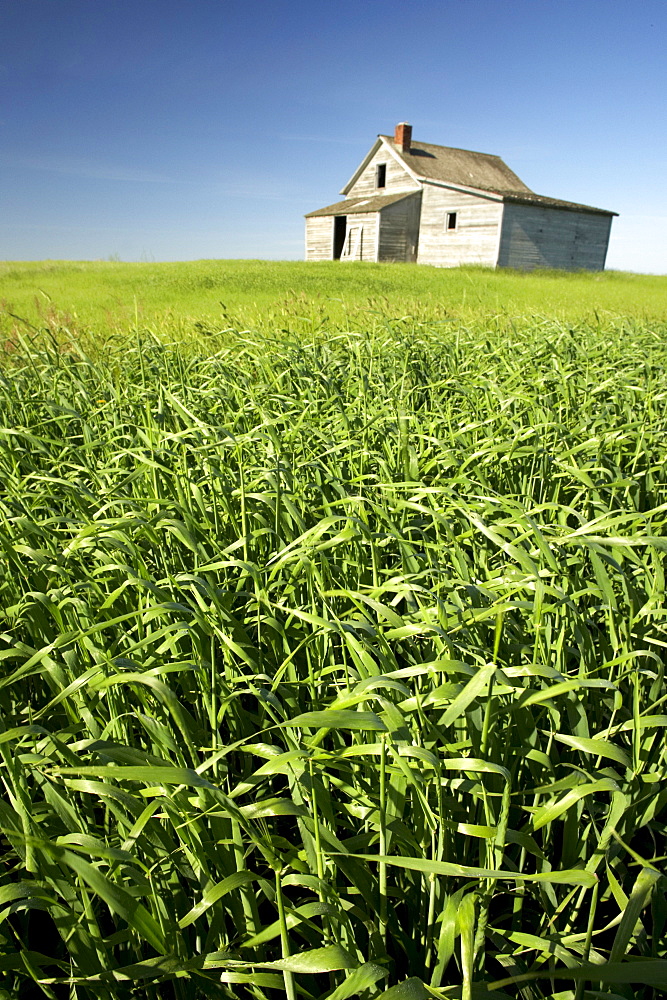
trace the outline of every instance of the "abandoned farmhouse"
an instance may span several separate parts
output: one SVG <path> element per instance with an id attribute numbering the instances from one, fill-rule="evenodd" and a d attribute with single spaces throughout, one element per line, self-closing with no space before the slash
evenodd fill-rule
<path id="1" fill-rule="evenodd" d="M 381 134 L 342 192 L 345 199 L 306 215 L 306 260 L 331 260 L 387 262 L 413 262 L 445 267 L 469 264 L 526 269 L 603 270 L 614 212 L 534 194 L 498 156 L 414 141 L 410 124 L 397 124 L 393 138 Z"/>

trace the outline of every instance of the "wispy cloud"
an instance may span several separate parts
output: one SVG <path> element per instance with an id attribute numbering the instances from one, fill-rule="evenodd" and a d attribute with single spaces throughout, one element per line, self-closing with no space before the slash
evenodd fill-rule
<path id="1" fill-rule="evenodd" d="M 327 135 L 329 136 L 307 135 L 293 135 L 281 133 L 280 138 L 284 140 L 292 141 L 322 143 L 341 145 L 351 145 L 359 147 L 365 143 L 367 144 L 369 139 L 368 135 L 355 138 Z"/>
<path id="2" fill-rule="evenodd" d="M 299 192 L 282 191 L 278 189 L 269 191 L 266 186 L 238 185 L 222 185 L 218 187 L 211 183 L 210 189 L 216 192 L 218 196 L 240 200 L 250 200 L 254 202 L 268 201 L 283 202 L 294 204 L 300 204 L 303 199 L 303 194 Z"/>
<path id="3" fill-rule="evenodd" d="M 97 162 L 93 160 L 71 157 L 33 156 L 14 156 L 7 154 L 0 154 L 0 163 L 6 166 L 98 180 L 137 183 L 154 183 L 159 184 L 176 183 L 176 179 L 163 174 L 130 166 Z"/>

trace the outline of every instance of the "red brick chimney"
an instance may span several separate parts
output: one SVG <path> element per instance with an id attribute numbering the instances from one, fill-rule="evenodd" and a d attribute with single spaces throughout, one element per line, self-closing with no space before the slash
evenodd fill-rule
<path id="1" fill-rule="evenodd" d="M 395 130 L 394 141 L 401 151 L 405 153 L 409 153 L 410 149 L 412 134 L 412 126 L 407 123 L 403 122 L 396 125 Z"/>

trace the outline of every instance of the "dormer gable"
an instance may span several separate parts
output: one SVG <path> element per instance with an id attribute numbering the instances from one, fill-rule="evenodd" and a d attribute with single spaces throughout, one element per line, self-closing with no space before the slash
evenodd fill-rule
<path id="1" fill-rule="evenodd" d="M 391 140 L 383 136 L 379 136 L 373 146 L 341 193 L 347 197 L 355 197 L 421 189 L 422 185 L 412 169 L 406 165 L 398 154 Z"/>

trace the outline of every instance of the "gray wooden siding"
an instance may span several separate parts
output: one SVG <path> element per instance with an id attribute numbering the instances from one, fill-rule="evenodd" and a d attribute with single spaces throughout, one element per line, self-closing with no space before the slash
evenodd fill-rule
<path id="1" fill-rule="evenodd" d="M 568 270 L 603 270 L 605 262 L 612 217 L 592 213 L 568 211 L 545 207 L 507 203 L 504 208 L 502 231 L 498 261 L 498 266 L 524 269 L 549 268 Z"/>
<path id="2" fill-rule="evenodd" d="M 414 181 L 404 167 L 385 149 L 380 149 L 374 156 L 360 175 L 352 188 L 346 193 L 346 197 L 356 197 L 393 192 L 398 190 L 419 189 L 420 184 Z M 385 163 L 387 168 L 386 175 L 386 183 L 383 189 L 376 189 L 376 165 L 380 163 Z"/>
<path id="3" fill-rule="evenodd" d="M 445 267 L 451 267 L 463 264 L 478 264 L 492 267 L 496 265 L 499 237 L 503 206 L 501 202 L 426 183 L 423 191 L 417 263 Z M 451 212 L 457 212 L 457 228 L 451 232 L 446 229 L 446 215 Z"/>
<path id="4" fill-rule="evenodd" d="M 353 255 L 341 257 L 343 261 L 361 260 L 373 262 L 377 260 L 377 230 L 379 213 L 359 213 L 348 216 L 347 221 L 348 233 L 356 227 L 361 227 L 360 239 L 356 241 L 353 237 L 351 244 Z"/>
<path id="5" fill-rule="evenodd" d="M 382 262 L 415 262 L 417 258 L 421 204 L 421 193 L 417 192 L 402 200 L 386 207 L 380 212 L 380 232 L 378 246 L 378 260 Z"/>
<path id="6" fill-rule="evenodd" d="M 351 242 L 352 256 L 342 256 L 342 260 L 377 261 L 377 238 L 379 213 L 354 213 L 347 217 L 347 231 L 360 227 L 359 239 L 354 235 Z M 333 260 L 333 236 L 334 216 L 321 216 L 306 219 L 306 260 Z"/>
<path id="7" fill-rule="evenodd" d="M 333 216 L 325 216 L 306 219 L 306 260 L 331 260 L 333 255 Z"/>

